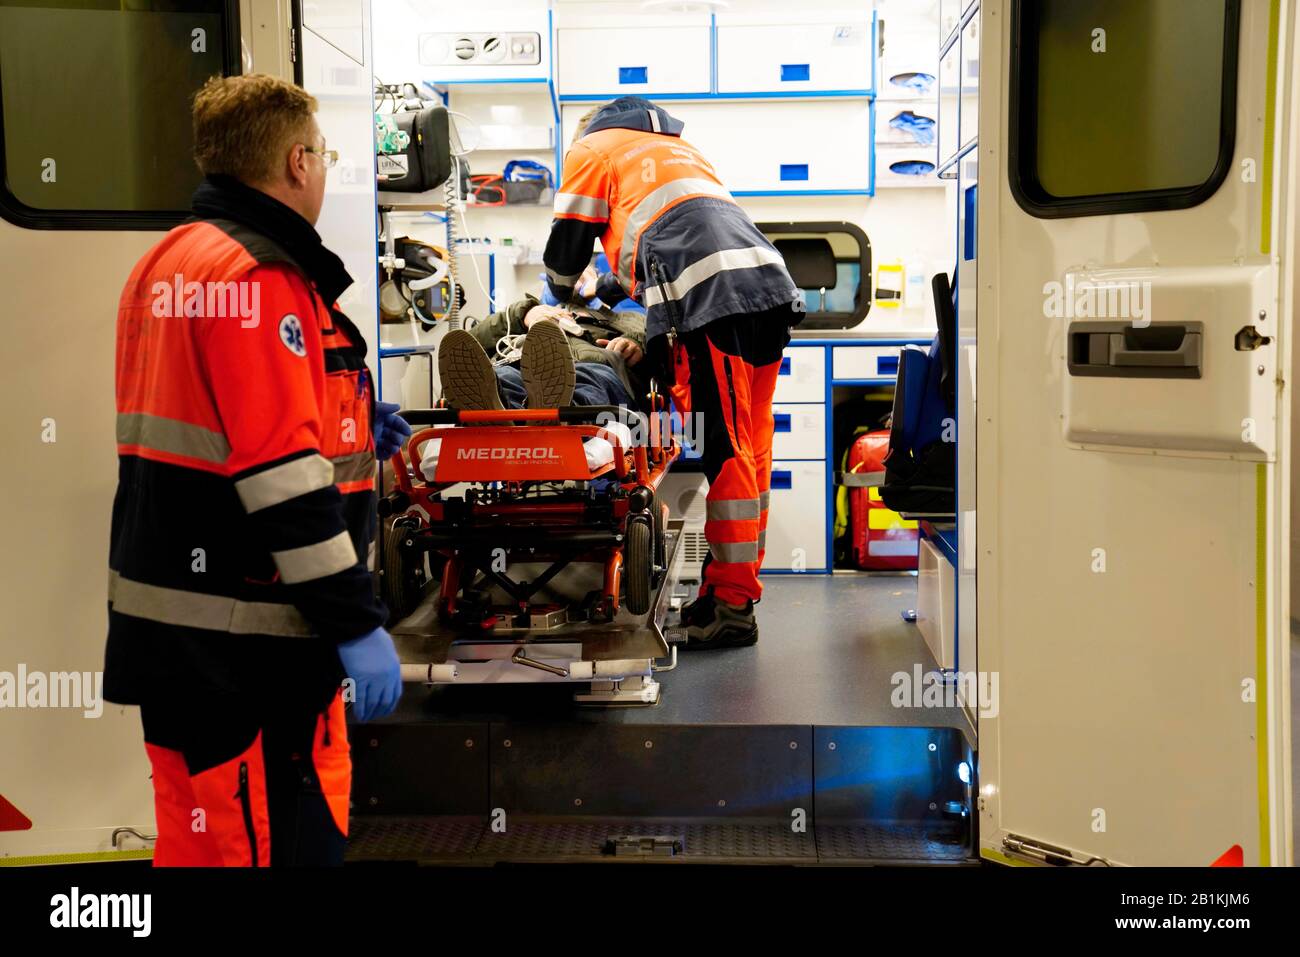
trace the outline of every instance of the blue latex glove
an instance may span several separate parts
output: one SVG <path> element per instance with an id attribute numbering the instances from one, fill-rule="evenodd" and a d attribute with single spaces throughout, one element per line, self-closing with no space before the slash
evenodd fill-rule
<path id="1" fill-rule="evenodd" d="M 892 128 L 908 134 L 920 145 L 932 145 L 935 141 L 935 122 L 932 118 L 920 115 L 909 110 L 900 112 L 891 119 L 888 125 Z"/>
<path id="2" fill-rule="evenodd" d="M 363 636 L 338 644 L 339 657 L 348 676 L 354 682 L 353 695 L 353 715 L 360 723 L 387 716 L 394 710 L 402 692 L 400 664 L 391 636 L 384 628 L 378 628 Z"/>
<path id="3" fill-rule="evenodd" d="M 935 81 L 935 76 L 922 72 L 904 72 L 889 78 L 891 84 L 923 95 L 929 92 Z"/>
<path id="4" fill-rule="evenodd" d="M 397 453 L 403 443 L 412 433 L 411 425 L 396 414 L 401 406 L 393 403 L 377 402 L 375 407 L 374 440 L 376 456 L 381 462 L 391 458 Z"/>
<path id="5" fill-rule="evenodd" d="M 554 306 L 566 305 L 566 303 L 561 303 L 551 290 L 550 284 L 544 272 L 538 276 L 542 281 L 542 292 L 539 300 L 543 305 Z M 586 306 L 593 309 L 600 309 L 604 303 L 598 296 L 584 301 Z M 575 291 L 574 301 L 582 301 Z"/>
<path id="6" fill-rule="evenodd" d="M 551 306 L 556 306 L 560 305 L 558 298 L 552 293 L 549 281 L 545 273 L 538 274 L 542 282 L 542 287 L 540 299 L 541 304 Z"/>

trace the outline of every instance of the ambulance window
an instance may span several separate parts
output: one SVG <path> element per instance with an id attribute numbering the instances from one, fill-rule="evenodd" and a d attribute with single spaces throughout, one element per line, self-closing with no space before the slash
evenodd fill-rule
<path id="1" fill-rule="evenodd" d="M 211 75 L 238 72 L 238 24 L 235 0 L 57 0 L 0 0 L 0 166 L 3 170 L 0 211 L 7 220 L 28 228 L 164 228 L 181 221 L 200 177 L 192 156 L 190 97 Z"/>
<path id="2" fill-rule="evenodd" d="M 1021 206 L 1038 217 L 1062 217 L 1191 207 L 1211 196 L 1227 176 L 1235 140 L 1239 0 L 1020 0 L 1014 10 L 1010 128 L 1011 188 Z"/>
<path id="3" fill-rule="evenodd" d="M 865 318 L 870 308 L 872 267 L 871 243 L 864 231 L 855 224 L 842 221 L 825 222 L 787 222 L 757 223 L 758 227 L 782 255 L 792 278 L 802 292 L 805 312 L 801 325 L 803 329 L 840 329 L 853 327 Z"/>

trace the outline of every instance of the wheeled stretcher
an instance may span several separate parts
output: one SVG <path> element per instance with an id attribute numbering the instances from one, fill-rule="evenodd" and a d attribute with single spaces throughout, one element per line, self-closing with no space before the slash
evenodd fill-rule
<path id="1" fill-rule="evenodd" d="M 411 410 L 400 413 L 417 429 L 392 461 L 395 487 L 380 503 L 380 515 L 392 519 L 382 551 L 383 594 L 393 614 L 392 632 L 403 661 L 404 678 L 429 684 L 567 681 L 590 685 L 576 696 L 582 702 L 648 704 L 659 698 L 652 672 L 670 667 L 674 657 L 663 634 L 669 574 L 677 540 L 657 489 L 681 450 L 671 429 L 660 429 L 661 418 L 614 407 L 575 407 L 545 410 L 456 411 L 447 409 Z"/>

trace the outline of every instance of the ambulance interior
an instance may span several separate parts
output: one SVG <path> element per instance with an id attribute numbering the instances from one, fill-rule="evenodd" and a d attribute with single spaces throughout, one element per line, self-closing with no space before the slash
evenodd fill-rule
<path id="1" fill-rule="evenodd" d="M 183 217 L 196 178 L 183 129 L 163 122 L 211 72 L 270 72 L 311 92 L 333 165 L 317 230 L 355 279 L 338 304 L 364 334 L 382 399 L 408 411 L 416 443 L 382 471 L 373 567 L 403 664 L 404 697 L 392 716 L 352 727 L 351 861 L 450 865 L 601 860 L 803 864 L 1288 864 L 1292 858 L 1291 592 L 1300 581 L 1290 504 L 1299 486 L 1289 462 L 1300 183 L 1296 4 L 1280 0 L 214 0 L 123 5 L 69 1 L 52 10 L 0 0 L 0 122 L 4 135 L 0 252 L 10 275 L 39 279 L 6 284 L 13 408 L 4 425 L 13 486 L 23 490 L 0 569 L 11 661 L 88 673 L 104 662 L 104 576 L 115 477 L 112 362 L 118 293 L 134 262 Z M 688 422 L 638 446 L 579 408 L 493 419 L 440 408 L 439 352 L 445 337 L 544 289 L 542 258 L 577 121 L 592 107 L 630 93 L 662 106 L 784 258 L 807 309 L 781 359 L 757 645 L 685 652 L 679 610 L 696 592 L 705 555 L 705 481 Z M 113 705 L 91 722 L 66 707 L 6 711 L 13 775 L 0 775 L 0 855 L 5 861 L 149 857 L 154 809 L 137 711 Z M 564 442 L 578 471 L 523 482 L 502 461 Z M 940 470 L 897 499 L 894 447 L 906 463 L 929 448 Z M 666 410 L 662 390 L 619 424 L 652 436 Z M 77 101 L 82 125 L 51 122 L 49 104 Z M 1131 312 L 1099 313 L 1098 287 Z M 174 159 L 169 179 L 138 156 Z"/>
<path id="2" fill-rule="evenodd" d="M 371 8 L 376 109 L 409 129 L 419 109 L 446 109 L 453 172 L 432 191 L 400 186 L 417 160 L 396 149 L 378 158 L 381 262 L 378 355 L 384 399 L 425 409 L 440 396 L 437 353 L 441 337 L 542 288 L 544 250 L 565 153 L 582 114 L 619 94 L 642 93 L 686 124 L 682 138 L 705 154 L 735 198 L 781 252 L 808 310 L 785 353 L 773 406 L 776 425 L 758 646 L 705 653 L 681 653 L 680 606 L 697 591 L 704 552 L 705 477 L 688 441 L 656 487 L 669 516 L 664 553 L 648 613 L 629 591 L 638 570 L 626 555 L 622 606 L 612 622 L 599 624 L 575 606 L 601 580 L 599 563 L 573 563 L 527 597 L 527 620 L 502 608 L 513 600 L 483 571 L 478 589 L 492 592 L 495 626 L 452 624 L 438 610 L 447 551 L 412 550 L 412 498 L 400 491 L 383 503 L 388 544 L 380 548 L 385 598 L 406 615 L 392 628 L 410 680 L 399 714 L 361 729 L 352 855 L 436 859 L 645 854 L 721 859 L 966 861 L 975 857 L 971 819 L 975 690 L 955 677 L 975 656 L 957 637 L 958 545 L 955 489 L 915 514 L 888 510 L 879 496 L 903 350 L 925 356 L 937 332 L 934 278 L 952 282 L 961 217 L 957 163 L 936 175 L 941 96 L 955 132 L 959 74 L 954 43 L 947 82 L 938 75 L 939 3 L 827 3 L 792 20 L 783 3 L 452 3 L 376 0 Z M 514 538 L 503 576 L 518 583 L 553 573 Z M 493 841 L 491 825 L 467 852 L 463 817 L 500 807 L 513 823 Z M 411 239 L 435 247 L 411 274 L 389 269 Z M 816 805 L 816 834 L 790 825 Z M 969 29 L 967 56 L 977 60 L 978 18 Z M 941 305 L 955 333 L 952 292 Z M 448 773 L 415 773 L 425 763 Z M 450 302 L 453 281 L 465 299 Z"/>

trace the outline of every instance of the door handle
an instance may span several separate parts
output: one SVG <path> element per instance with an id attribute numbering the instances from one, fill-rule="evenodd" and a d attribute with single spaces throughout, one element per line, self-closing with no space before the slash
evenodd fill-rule
<path id="1" fill-rule="evenodd" d="M 1200 378 L 1202 373 L 1203 347 L 1203 324 L 1198 322 L 1182 323 L 1154 323 L 1139 327 L 1123 321 L 1113 322 L 1076 322 L 1069 325 L 1067 366 L 1070 375 L 1140 378 Z"/>
<path id="2" fill-rule="evenodd" d="M 1272 337 L 1261 335 L 1254 325 L 1242 327 L 1234 338 L 1235 351 L 1252 351 L 1264 345 L 1269 345 L 1272 341 Z"/>

